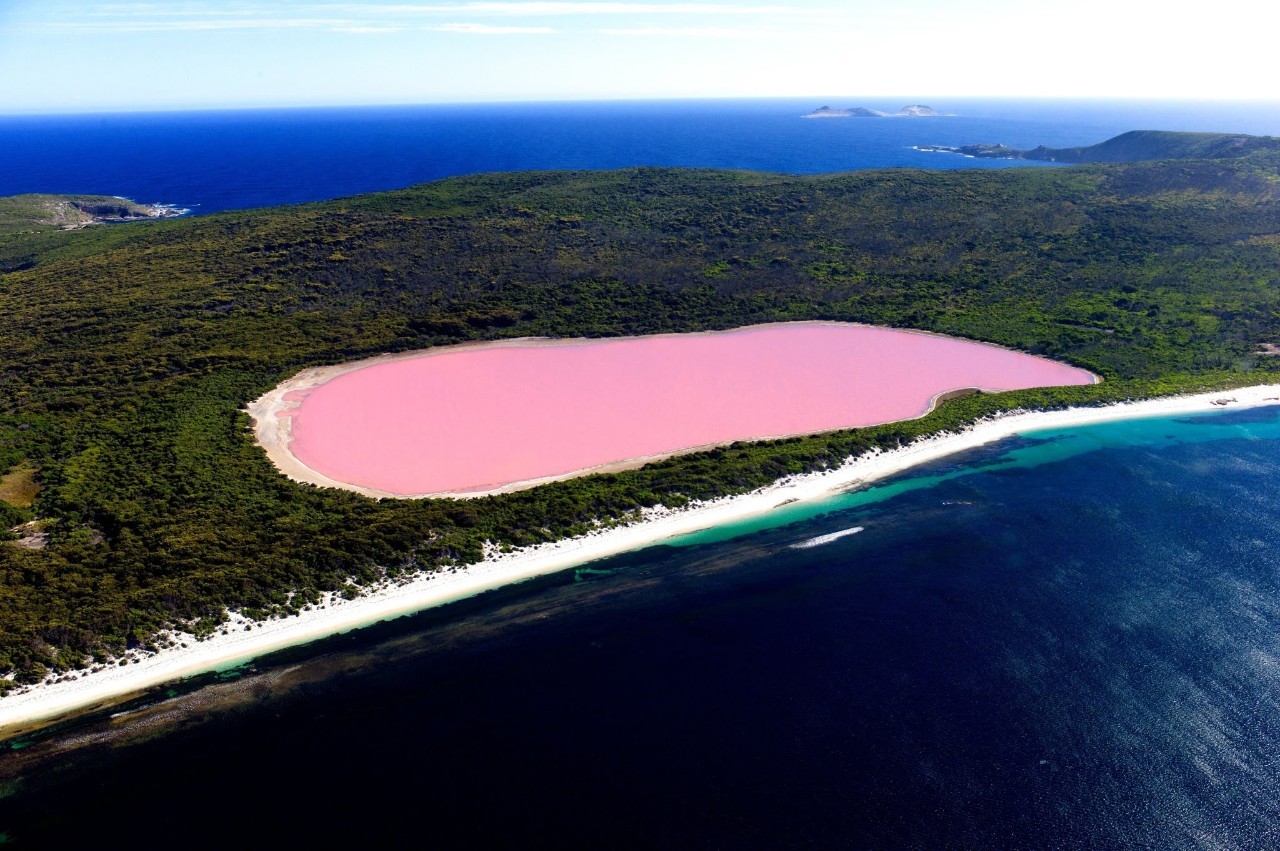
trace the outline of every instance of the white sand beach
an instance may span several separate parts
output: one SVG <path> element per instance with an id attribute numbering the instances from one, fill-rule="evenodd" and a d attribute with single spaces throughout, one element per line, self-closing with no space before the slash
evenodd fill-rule
<path id="1" fill-rule="evenodd" d="M 176 646 L 158 652 L 131 656 L 128 662 L 82 671 L 0 698 L 0 729 L 106 704 L 155 685 L 253 658 L 273 650 L 292 646 L 464 598 L 492 589 L 654 544 L 669 538 L 766 513 L 785 503 L 822 499 L 927 462 L 1020 433 L 1125 419 L 1198 413 L 1280 403 L 1280 385 L 1264 385 L 1211 393 L 1048 412 L 1013 412 L 983 421 L 959 433 L 943 433 L 891 451 L 866 454 L 827 472 L 791 477 L 749 494 L 715 500 L 675 511 L 659 508 L 646 512 L 644 520 L 575 538 L 507 553 L 493 553 L 481 563 L 378 588 L 354 600 L 330 599 L 324 608 L 313 608 L 294 617 L 254 623 L 233 616 L 230 628 L 200 642 L 189 636 L 175 635 Z"/>

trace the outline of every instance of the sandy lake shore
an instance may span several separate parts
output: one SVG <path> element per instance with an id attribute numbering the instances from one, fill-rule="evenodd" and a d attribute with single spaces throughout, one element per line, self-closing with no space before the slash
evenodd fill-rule
<path id="1" fill-rule="evenodd" d="M 464 598 L 492 589 L 658 543 L 673 537 L 766 513 L 785 503 L 822 499 L 943 457 L 1021 433 L 1135 418 L 1201 413 L 1280 403 L 1280 385 L 1265 385 L 1204 394 L 1045 412 L 1016 411 L 982 421 L 961 432 L 937 434 L 892 451 L 868 453 L 827 472 L 790 477 L 754 492 L 693 505 L 682 510 L 652 509 L 639 521 L 574 538 L 506 553 L 493 552 L 482 562 L 452 571 L 379 587 L 354 600 L 332 599 L 294 617 L 252 623 L 234 615 L 228 628 L 202 641 L 183 635 L 174 636 L 174 646 L 152 654 L 134 654 L 123 663 L 75 673 L 0 698 L 0 729 L 104 705 L 158 684 L 248 660 L 273 650 L 292 646 Z"/>

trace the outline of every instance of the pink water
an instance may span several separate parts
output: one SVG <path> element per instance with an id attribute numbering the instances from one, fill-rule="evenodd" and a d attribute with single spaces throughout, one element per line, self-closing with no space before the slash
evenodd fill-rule
<path id="1" fill-rule="evenodd" d="M 1090 373 L 1045 359 L 962 340 L 874 327 L 796 323 L 743 329 L 725 333 L 446 349 L 417 358 L 379 363 L 341 375 L 307 393 L 293 414 L 291 452 L 306 465 L 338 481 L 400 495 L 486 491 L 519 482 L 563 475 L 606 464 L 739 440 L 819 432 L 922 416 L 935 395 L 960 388 L 999 390 L 1091 383 Z"/>

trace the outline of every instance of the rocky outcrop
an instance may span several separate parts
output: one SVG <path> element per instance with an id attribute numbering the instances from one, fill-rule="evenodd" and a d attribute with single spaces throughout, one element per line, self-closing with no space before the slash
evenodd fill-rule
<path id="1" fill-rule="evenodd" d="M 899 115 L 920 117 L 942 115 L 938 111 L 928 106 L 916 104 L 904 106 L 897 114 Z"/>

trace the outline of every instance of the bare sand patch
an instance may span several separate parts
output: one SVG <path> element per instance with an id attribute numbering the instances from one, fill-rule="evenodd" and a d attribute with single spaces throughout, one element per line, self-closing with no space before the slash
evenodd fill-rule
<path id="1" fill-rule="evenodd" d="M 41 488 L 36 480 L 37 466 L 27 463 L 23 463 L 14 467 L 0 479 L 0 499 L 18 508 L 29 508 Z"/>

